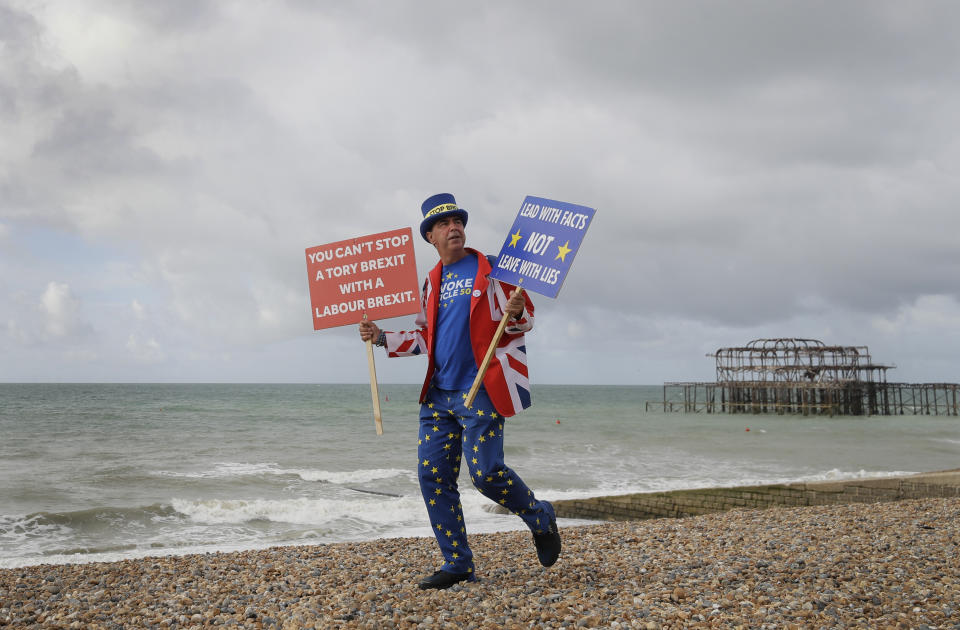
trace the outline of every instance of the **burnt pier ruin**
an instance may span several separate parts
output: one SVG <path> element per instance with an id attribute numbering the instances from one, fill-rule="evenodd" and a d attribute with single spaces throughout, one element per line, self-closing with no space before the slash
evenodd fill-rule
<path id="1" fill-rule="evenodd" d="M 668 382 L 663 384 L 663 402 L 647 402 L 647 410 L 662 407 L 663 411 L 722 413 L 761 413 L 815 415 L 892 415 L 907 414 L 960 415 L 960 383 L 892 383 L 887 381 L 887 372 L 896 366 L 874 363 L 867 346 L 845 346 L 827 345 L 816 339 L 778 338 L 754 340 L 741 347 L 721 348 L 709 356 L 716 360 L 716 382 Z"/>

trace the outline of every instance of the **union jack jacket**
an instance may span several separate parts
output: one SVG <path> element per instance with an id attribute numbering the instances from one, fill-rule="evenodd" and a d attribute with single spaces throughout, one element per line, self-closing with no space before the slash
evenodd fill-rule
<path id="1" fill-rule="evenodd" d="M 509 417 L 532 405 L 530 393 L 524 333 L 533 328 L 534 308 L 528 292 L 524 292 L 525 309 L 520 318 L 507 324 L 483 380 L 483 384 L 497 412 L 504 417 Z M 474 249 L 466 248 L 467 252 L 477 255 L 478 267 L 471 298 L 469 328 L 474 357 L 478 367 L 484 358 L 503 316 L 503 308 L 515 286 L 489 277 L 495 257 L 487 257 Z M 420 400 L 421 404 L 425 400 L 435 370 L 433 360 L 442 268 L 442 262 L 438 262 L 425 279 L 421 299 L 421 309 L 415 320 L 416 330 L 385 333 L 386 349 L 389 357 L 412 356 L 427 353 L 428 365 Z"/>

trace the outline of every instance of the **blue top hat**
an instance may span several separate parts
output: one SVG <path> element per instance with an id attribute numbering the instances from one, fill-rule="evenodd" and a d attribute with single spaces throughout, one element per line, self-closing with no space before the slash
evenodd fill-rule
<path id="1" fill-rule="evenodd" d="M 420 231 L 423 238 L 427 240 L 426 234 L 431 228 L 434 222 L 442 218 L 450 216 L 459 217 L 465 226 L 467 224 L 468 214 L 465 210 L 458 208 L 456 201 L 453 195 L 449 193 L 440 193 L 430 197 L 423 202 L 422 207 L 423 219 L 420 226 Z"/>

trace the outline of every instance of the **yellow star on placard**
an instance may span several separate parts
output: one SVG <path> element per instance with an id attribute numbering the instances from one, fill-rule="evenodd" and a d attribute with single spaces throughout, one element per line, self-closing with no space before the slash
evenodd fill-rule
<path id="1" fill-rule="evenodd" d="M 565 262 L 565 256 L 572 250 L 569 246 L 569 240 L 562 246 L 558 246 L 558 250 L 559 252 L 555 259 L 559 259 L 563 262 Z"/>
<path id="2" fill-rule="evenodd" d="M 510 239 L 511 237 L 510 247 L 515 247 L 517 243 L 522 237 L 518 229 L 517 233 L 513 234 L 511 234 Z"/>

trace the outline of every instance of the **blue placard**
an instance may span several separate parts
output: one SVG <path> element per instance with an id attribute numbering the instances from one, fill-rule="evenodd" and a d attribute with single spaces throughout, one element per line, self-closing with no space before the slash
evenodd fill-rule
<path id="1" fill-rule="evenodd" d="M 595 212 L 593 208 L 527 195 L 498 256 L 490 275 L 497 279 L 552 298 L 556 297 L 571 266 Z"/>

